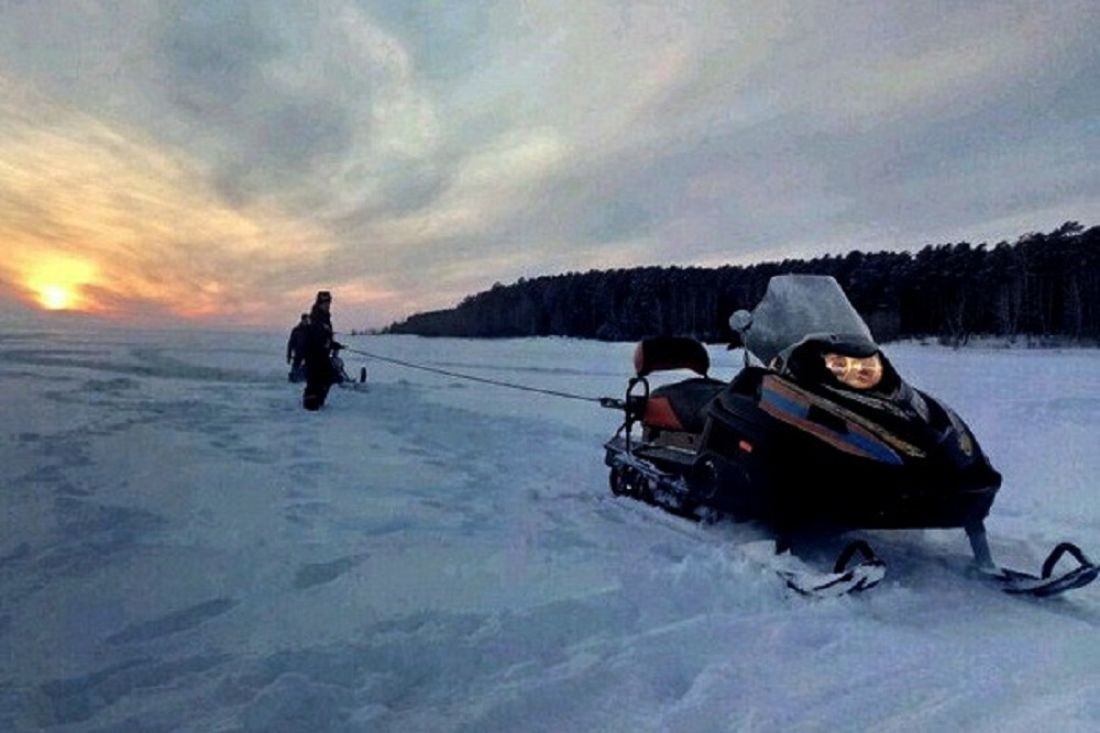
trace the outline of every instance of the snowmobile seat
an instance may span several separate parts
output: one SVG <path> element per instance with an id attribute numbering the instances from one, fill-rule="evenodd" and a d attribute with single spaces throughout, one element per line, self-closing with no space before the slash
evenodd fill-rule
<path id="1" fill-rule="evenodd" d="M 642 422 L 646 427 L 702 434 L 705 425 L 708 405 L 728 386 L 723 381 L 702 377 L 662 386 L 653 390 L 647 402 Z"/>
<path id="2" fill-rule="evenodd" d="M 681 369 L 687 369 L 695 372 L 705 378 L 709 370 L 710 363 L 709 356 L 703 344 L 693 338 L 665 336 L 645 339 L 637 345 L 634 355 L 634 363 L 637 376 L 644 377 L 654 372 Z"/>
<path id="3" fill-rule="evenodd" d="M 649 395 L 642 418 L 642 424 L 649 428 L 696 433 L 701 433 L 706 419 L 705 411 L 707 406 L 724 387 L 725 383 L 710 379 L 708 375 L 710 360 L 705 345 L 692 337 L 661 336 L 642 340 L 635 349 L 634 362 L 637 377 L 643 378 L 655 372 L 683 369 L 692 371 L 701 376 L 657 388 Z"/>

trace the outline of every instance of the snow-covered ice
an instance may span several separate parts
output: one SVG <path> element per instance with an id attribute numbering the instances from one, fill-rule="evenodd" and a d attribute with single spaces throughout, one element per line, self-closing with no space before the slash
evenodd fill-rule
<path id="1" fill-rule="evenodd" d="M 0 336 L 0 729 L 76 731 L 582 731 L 1095 730 L 1100 719 L 1100 587 L 1045 601 L 1009 597 L 963 577 L 969 554 L 961 531 L 867 533 L 890 567 L 883 585 L 863 596 L 807 602 L 736 552 L 737 544 L 756 538 L 745 524 L 695 525 L 608 493 L 601 444 L 616 427 L 616 415 L 590 404 L 507 390 L 369 361 L 369 392 L 336 391 L 321 413 L 305 413 L 281 363 L 285 335 L 6 329 Z M 887 350 L 909 380 L 946 400 L 970 423 L 1006 480 L 988 523 L 995 555 L 1004 564 L 1034 570 L 1056 540 L 1071 539 L 1100 554 L 1100 351 L 951 350 L 900 343 Z M 598 396 L 622 393 L 633 345 L 546 339 L 480 341 L 345 336 L 351 346 L 471 374 Z M 715 348 L 716 375 L 733 375 L 739 354 Z M 363 361 L 349 354 L 349 372 Z"/>

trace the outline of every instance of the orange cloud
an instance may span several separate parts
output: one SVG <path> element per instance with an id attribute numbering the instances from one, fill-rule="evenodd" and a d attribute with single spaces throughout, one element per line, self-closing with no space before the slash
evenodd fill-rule
<path id="1" fill-rule="evenodd" d="M 19 266 L 23 273 L 23 283 L 27 293 L 42 307 L 48 310 L 93 310 L 82 288 L 96 281 L 98 269 L 92 264 L 85 260 L 43 251 L 20 256 Z"/>
<path id="2" fill-rule="evenodd" d="M 126 317 L 138 313 L 195 318 L 217 316 L 240 322 L 260 322 L 286 310 L 285 297 L 271 287 L 273 281 L 325 254 L 333 246 L 326 232 L 309 222 L 289 217 L 268 201 L 236 209 L 219 198 L 202 167 L 178 152 L 157 145 L 135 133 L 63 107 L 0 79 L 0 239 L 11 254 L 0 263 L 0 277 L 16 284 L 26 302 L 41 307 L 74 309 Z"/>

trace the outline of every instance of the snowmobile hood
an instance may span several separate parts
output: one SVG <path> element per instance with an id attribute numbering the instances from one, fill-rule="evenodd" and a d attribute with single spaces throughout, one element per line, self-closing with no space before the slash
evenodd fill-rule
<path id="1" fill-rule="evenodd" d="M 784 275 L 771 278 L 764 296 L 752 313 L 752 322 L 744 337 L 745 347 L 766 365 L 778 356 L 805 340 L 819 340 L 846 344 L 851 348 L 872 352 L 877 349 L 870 330 L 851 304 L 834 278 L 827 276 L 801 275 Z"/>

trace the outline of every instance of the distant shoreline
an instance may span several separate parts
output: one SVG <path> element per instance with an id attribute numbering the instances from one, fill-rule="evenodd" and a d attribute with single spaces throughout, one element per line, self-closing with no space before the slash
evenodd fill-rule
<path id="1" fill-rule="evenodd" d="M 1100 227 L 1087 228 L 1070 221 L 1052 232 L 1025 234 L 1014 243 L 929 245 L 918 252 L 862 252 L 741 267 L 646 267 L 545 276 L 493 287 L 463 300 L 454 308 L 417 314 L 387 327 L 383 332 L 435 336 L 478 337 L 568 336 L 606 341 L 632 341 L 656 335 L 689 335 L 711 344 L 732 338 L 725 320 L 737 309 L 755 307 L 772 276 L 787 273 L 827 275 L 836 278 L 879 341 L 931 338 L 958 345 L 974 338 L 1003 338 L 1010 342 L 1059 339 L 1092 344 L 1100 343 Z"/>

